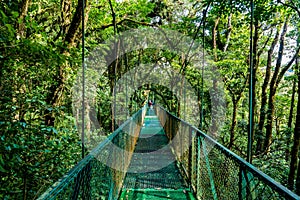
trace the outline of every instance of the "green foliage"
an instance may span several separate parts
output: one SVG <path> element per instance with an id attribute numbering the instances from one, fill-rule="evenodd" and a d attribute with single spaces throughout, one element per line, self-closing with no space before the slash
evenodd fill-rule
<path id="1" fill-rule="evenodd" d="M 0 166 L 1 199 L 21 199 L 24 194 L 31 199 L 47 188 L 49 183 L 55 181 L 59 178 L 69 169 L 75 164 L 80 157 L 80 146 L 78 143 L 78 137 L 77 132 L 74 126 L 74 120 L 68 116 L 63 117 L 64 110 L 55 108 L 56 115 L 61 115 L 57 119 L 57 127 L 46 126 L 41 122 L 40 115 L 42 110 L 53 110 L 44 102 L 34 98 L 32 99 L 26 99 L 24 106 L 28 107 L 22 120 L 15 120 L 11 116 L 17 116 L 19 112 L 18 108 L 5 103 L 6 109 L 2 109 L 0 113 L 1 119 L 1 123 L 0 128 L 2 133 L 1 136 L 0 153 L 1 157 L 0 161 L 1 167 Z"/>
<path id="2" fill-rule="evenodd" d="M 72 88 L 81 64 L 81 40 L 82 32 L 80 28 L 76 31 L 74 45 L 66 44 L 65 39 L 76 9 L 77 1 L 65 0 L 70 5 L 67 9 L 53 0 L 36 1 L 32 0 L 25 17 L 21 19 L 22 1 L 5 0 L 0 2 L 0 144 L 0 199 L 34 199 L 40 194 L 77 162 L 80 156 L 80 142 L 72 113 Z M 198 43 L 202 43 L 202 37 L 204 34 L 207 65 L 214 66 L 222 78 L 225 88 L 227 110 L 226 123 L 221 132 L 220 139 L 224 145 L 230 144 L 231 130 L 236 134 L 232 150 L 245 157 L 247 142 L 248 93 L 249 37 L 249 1 L 240 0 L 224 1 L 201 1 L 184 0 L 180 1 L 136 0 L 112 1 L 116 24 L 116 31 L 114 28 L 112 11 L 108 2 L 103 0 L 89 1 L 88 20 L 86 26 L 86 54 L 98 47 L 102 48 L 101 54 L 107 56 L 113 50 L 103 41 L 108 41 L 115 35 L 131 29 L 153 26 L 174 30 L 196 39 Z M 140 64 L 157 63 L 171 67 L 174 71 L 182 73 L 184 56 L 159 49 L 144 49 L 140 51 L 131 52 L 119 57 L 116 74 L 111 73 L 113 65 L 109 65 L 101 78 L 97 82 L 96 94 L 94 99 L 95 112 L 102 129 L 109 132 L 113 123 L 111 106 L 113 99 L 112 89 L 114 85 L 114 80 L 121 80 L 122 76 Z M 257 109 L 260 105 L 260 88 L 265 77 L 266 56 L 276 31 L 287 15 L 292 16 L 286 43 L 290 43 L 285 50 L 286 56 L 295 50 L 294 43 L 299 37 L 299 22 L 296 10 L 271 0 L 265 1 L 260 0 L 255 2 L 255 21 L 259 27 L 257 47 L 260 53 L 257 74 Z M 253 163 L 280 182 L 285 183 L 288 171 L 288 164 L 283 155 L 291 146 L 288 142 L 292 133 L 287 124 L 292 90 L 289 76 L 281 83 L 275 99 L 276 105 L 273 141 L 270 154 L 256 156 Z M 122 83 L 124 87 L 119 95 L 123 100 L 119 106 L 128 108 L 130 114 L 145 104 L 148 98 L 152 98 L 173 113 L 180 114 L 179 109 L 183 109 L 183 104 L 173 92 L 158 81 L 157 85 L 144 85 L 140 87 L 124 100 L 126 95 L 126 83 Z M 208 87 L 201 88 L 201 70 L 189 63 L 185 70 L 185 77 L 195 95 L 200 99 L 200 91 L 204 93 L 204 131 L 211 125 L 212 103 Z M 203 33 L 201 28 L 196 36 L 196 31 L 202 18 L 202 12 L 210 4 Z M 214 48 L 212 31 L 217 19 L 216 36 L 217 49 Z M 236 124 L 232 125 L 233 106 L 237 106 Z M 25 26 L 24 36 L 19 36 L 18 29 L 23 22 Z M 218 59 L 211 62 L 215 52 Z M 160 81 L 162 74 L 154 74 Z M 259 108 L 254 113 L 259 117 Z M 146 94 L 145 90 L 150 90 L 150 95 Z M 229 18 L 232 26 L 228 26 Z M 226 43 L 229 47 L 224 50 Z M 189 111 L 194 111 L 186 106 Z"/>

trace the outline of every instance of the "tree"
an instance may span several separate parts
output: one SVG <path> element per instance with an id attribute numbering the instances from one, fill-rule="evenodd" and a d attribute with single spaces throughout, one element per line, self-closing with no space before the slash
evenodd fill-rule
<path id="1" fill-rule="evenodd" d="M 261 93 L 261 100 L 260 115 L 258 125 L 258 134 L 256 148 L 256 153 L 259 154 L 262 150 L 262 143 L 263 137 L 262 139 L 264 125 L 265 121 L 266 112 L 267 100 L 267 90 L 270 80 L 272 64 L 272 58 L 274 51 L 275 47 L 277 44 L 279 37 L 279 31 L 281 26 L 278 26 L 276 32 L 275 36 L 272 42 L 268 51 L 267 63 L 266 67 L 265 78 L 262 86 Z"/>
<path id="2" fill-rule="evenodd" d="M 297 109 L 296 121 L 295 122 L 293 146 L 291 152 L 290 168 L 289 172 L 288 181 L 288 188 L 292 190 L 293 190 L 294 186 L 295 176 L 297 168 L 299 158 L 298 156 L 300 145 L 300 124 L 299 126 L 300 120 L 300 75 L 299 68 L 298 59 L 296 59 L 296 71 L 298 79 L 298 87 L 297 92 L 298 96 Z M 299 184 L 299 177 L 297 177 L 297 186 L 296 190 L 297 194 L 300 194 L 299 191 L 300 191 Z M 299 176 L 300 172 L 298 169 L 298 174 Z"/>

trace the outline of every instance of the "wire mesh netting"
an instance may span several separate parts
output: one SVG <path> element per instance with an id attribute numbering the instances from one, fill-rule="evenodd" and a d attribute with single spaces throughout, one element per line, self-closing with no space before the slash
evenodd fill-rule
<path id="1" fill-rule="evenodd" d="M 176 165 L 175 158 L 171 151 L 170 147 L 168 145 L 168 140 L 160 123 L 153 110 L 149 110 L 145 118 L 143 126 L 141 130 L 139 138 L 137 142 L 135 150 L 125 179 L 123 189 L 145 189 L 149 188 L 156 189 L 182 189 L 186 187 Z"/>
<path id="2" fill-rule="evenodd" d="M 145 117 L 144 124 L 141 130 L 136 146 L 124 183 L 122 193 L 119 199 L 121 200 L 130 199 L 180 199 L 195 199 L 194 195 L 189 191 L 188 186 L 181 176 L 177 166 L 177 163 L 169 145 L 169 141 L 159 120 L 152 109 L 150 109 Z"/>
<path id="3" fill-rule="evenodd" d="M 161 122 L 164 122 L 163 126 L 172 148 L 171 148 L 176 158 L 180 163 L 180 172 L 194 192 L 198 199 L 220 199 L 224 200 L 241 199 L 262 200 L 281 199 L 300 199 L 300 197 L 296 195 L 245 161 L 238 156 L 221 145 L 194 127 L 169 113 L 161 107 L 157 106 L 156 111 Z"/>
<path id="4" fill-rule="evenodd" d="M 182 199 L 189 200 L 194 200 L 195 198 L 192 193 L 186 190 L 177 190 L 163 189 L 159 190 L 153 189 L 140 189 L 142 190 L 136 189 L 138 190 L 127 190 L 123 192 L 122 193 L 120 199 L 121 200 L 162 200 L 166 199 L 179 200 L 184 200 Z"/>
<path id="5" fill-rule="evenodd" d="M 149 110 L 145 118 L 146 109 L 144 108 L 139 111 L 102 142 L 87 156 L 82 160 L 60 180 L 45 192 L 39 199 L 141 199 L 160 199 L 164 198 L 175 199 L 219 199 L 249 199 L 253 200 L 278 199 L 300 199 L 299 197 L 224 147 L 194 127 L 169 113 L 161 107 L 156 107 L 156 117 L 153 110 Z"/>
<path id="6" fill-rule="evenodd" d="M 146 111 L 145 107 L 135 114 L 102 142 L 62 178 L 58 181 L 42 195 L 38 199 L 93 199 L 91 200 L 100 199 L 118 199 L 123 183 L 124 177 L 128 169 L 138 136 L 143 123 L 144 116 Z"/>

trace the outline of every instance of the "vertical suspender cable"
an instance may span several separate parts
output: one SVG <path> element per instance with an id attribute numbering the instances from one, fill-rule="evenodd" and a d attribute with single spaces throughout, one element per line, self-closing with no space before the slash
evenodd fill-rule
<path id="1" fill-rule="evenodd" d="M 250 1 L 251 10 L 251 14 L 250 31 L 250 66 L 249 71 L 250 75 L 249 94 L 249 121 L 248 136 L 247 155 L 247 162 L 251 163 L 252 151 L 252 143 L 253 125 L 253 102 L 253 86 L 254 78 L 253 54 L 253 26 L 254 8 L 254 4 L 253 0 Z"/>
<path id="2" fill-rule="evenodd" d="M 203 122 L 204 118 L 203 113 L 204 115 L 203 109 L 204 111 L 204 105 L 203 101 L 204 97 L 204 82 L 203 84 L 204 78 L 204 71 L 205 57 L 204 59 L 205 53 L 205 27 L 206 13 L 204 9 L 203 12 L 203 25 L 202 42 L 202 61 L 201 78 L 201 102 L 200 100 L 201 104 L 200 119 L 200 130 L 202 130 L 203 126 Z"/>
<path id="3" fill-rule="evenodd" d="M 126 98 L 126 102 L 125 106 L 126 105 L 125 109 L 126 115 L 125 119 L 126 121 L 129 117 L 128 101 L 128 75 L 125 75 L 125 84 L 126 90 L 125 88 Z M 124 52 L 125 59 L 124 57 L 126 64 L 125 63 L 126 67 L 126 71 L 125 74 L 128 74 L 129 69 L 128 68 L 128 64 L 127 57 Z"/>
<path id="4" fill-rule="evenodd" d="M 185 79 L 183 79 L 183 88 L 184 92 L 183 90 L 184 105 L 184 116 L 183 117 L 185 121 L 187 120 L 186 117 L 186 103 L 187 99 L 186 96 L 186 92 L 185 81 L 186 83 Z M 170 108 L 171 110 L 172 103 L 170 103 Z M 184 78 L 185 74 L 185 73 L 184 71 L 183 78 Z"/>
<path id="5" fill-rule="evenodd" d="M 84 144 L 85 140 L 84 136 L 85 136 L 85 99 L 85 50 L 84 52 L 85 46 L 85 15 L 84 11 L 85 7 L 85 0 L 82 0 L 82 130 L 81 134 L 82 148 L 82 158 L 84 158 L 85 154 L 85 148 Z"/>
<path id="6" fill-rule="evenodd" d="M 211 2 L 212 1 L 209 1 L 206 8 L 204 9 L 203 13 L 203 17 L 200 22 L 194 35 L 192 42 L 189 47 L 188 51 L 185 57 L 188 58 L 189 54 L 194 43 L 198 35 L 199 30 L 200 32 L 201 25 L 203 22 L 203 30 L 205 29 L 204 26 L 205 28 L 204 24 L 205 24 L 204 22 L 206 14 L 210 6 Z M 202 120 L 200 115 L 200 130 L 202 125 L 201 119 L 202 121 L 203 119 Z M 204 58 L 204 46 L 203 47 L 203 60 Z M 185 70 L 186 64 L 186 59 L 185 62 L 184 69 L 182 70 Z M 202 67 L 202 74 L 204 73 Z M 203 84 L 203 80 L 202 78 L 202 82 Z M 204 59 L 203 62 L 204 64 Z M 202 100 L 201 103 L 202 105 Z M 202 44 L 204 45 L 204 43 Z M 202 77 L 203 79 L 203 76 Z"/>

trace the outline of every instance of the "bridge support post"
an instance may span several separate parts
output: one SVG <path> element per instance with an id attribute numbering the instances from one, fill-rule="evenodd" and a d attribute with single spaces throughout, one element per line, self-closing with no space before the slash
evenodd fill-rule
<path id="1" fill-rule="evenodd" d="M 192 153 L 192 127 L 189 127 L 189 131 L 188 132 L 189 136 L 187 137 L 189 137 L 188 142 L 189 146 L 188 149 L 189 147 L 188 158 L 188 171 L 189 183 L 189 187 L 191 191 L 192 187 L 192 174 L 193 176 L 192 169 L 193 171 L 192 162 L 192 156 L 193 158 Z"/>
<path id="2" fill-rule="evenodd" d="M 254 179 L 253 175 L 249 172 L 247 172 L 247 168 L 246 170 L 243 166 L 240 166 L 239 173 L 239 198 L 240 200 L 247 199 L 251 200 L 252 199 L 256 199 L 257 196 L 255 188 L 254 183 L 253 184 Z"/>
<path id="3" fill-rule="evenodd" d="M 243 177 L 243 168 L 244 167 L 240 166 L 239 171 L 239 192 L 238 197 L 239 195 L 239 200 L 243 200 L 243 199 L 246 195 L 245 189 L 245 185 Z"/>

